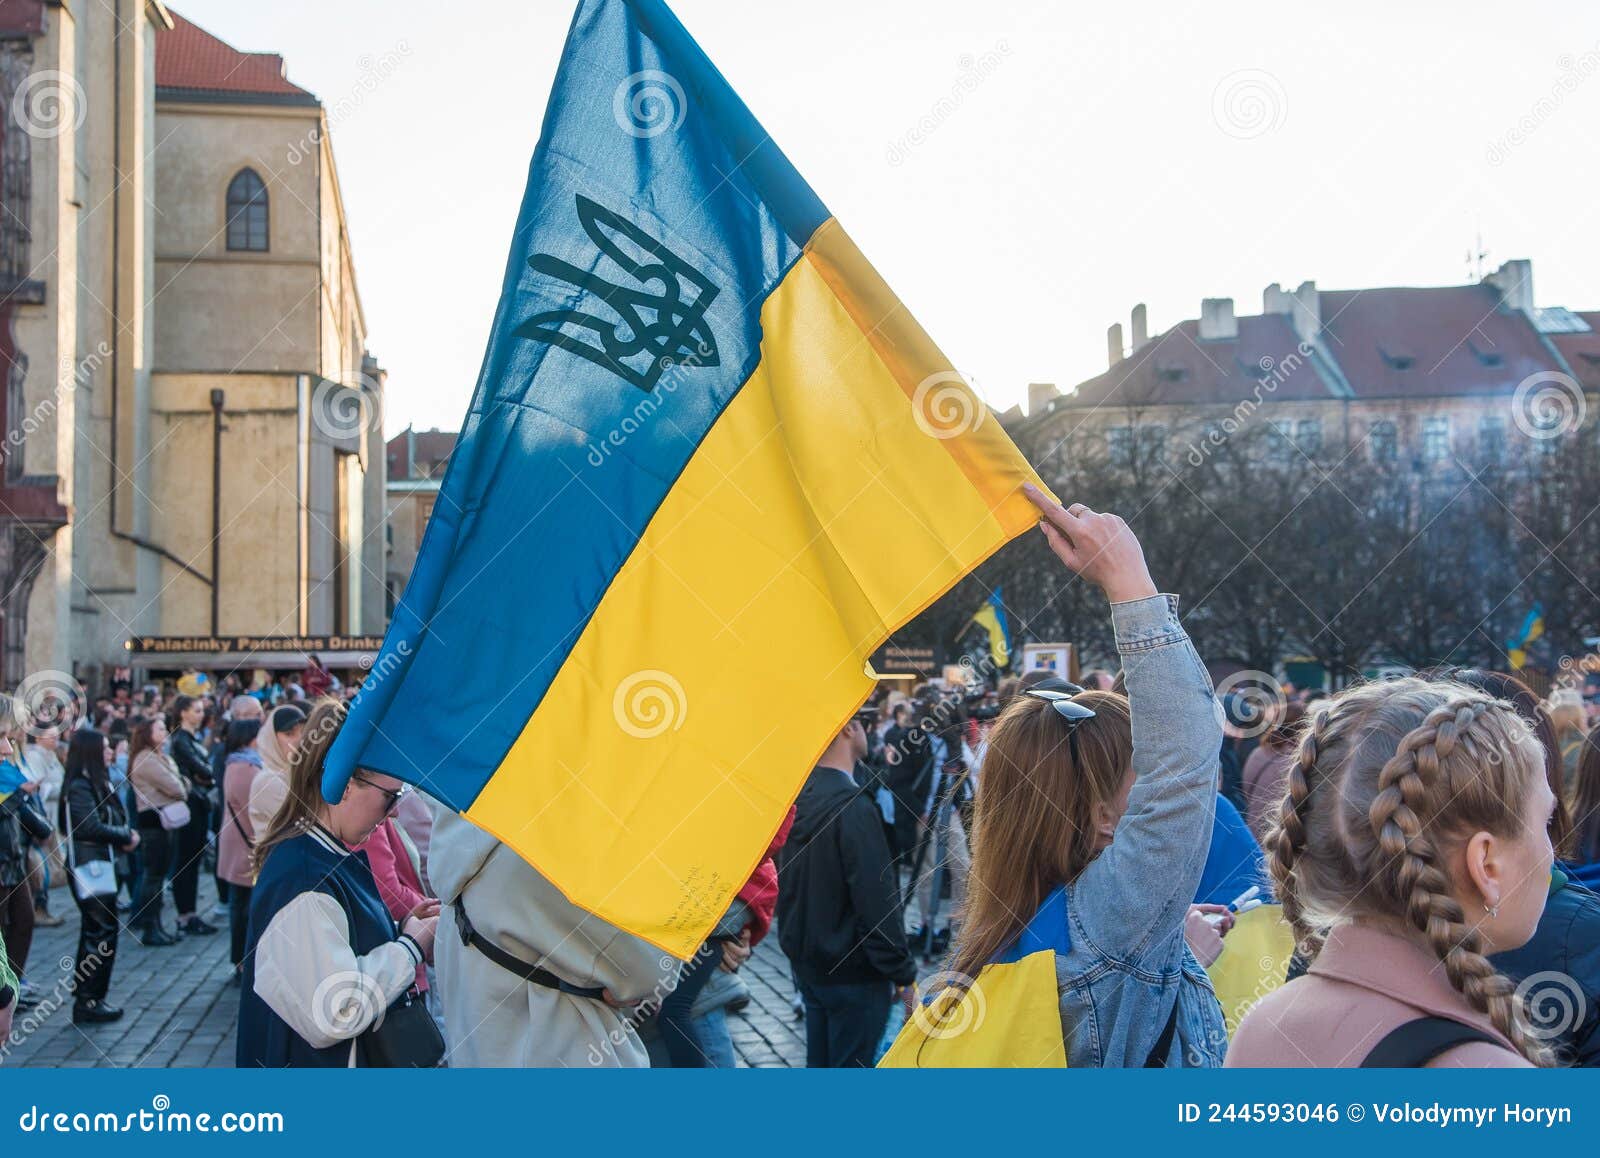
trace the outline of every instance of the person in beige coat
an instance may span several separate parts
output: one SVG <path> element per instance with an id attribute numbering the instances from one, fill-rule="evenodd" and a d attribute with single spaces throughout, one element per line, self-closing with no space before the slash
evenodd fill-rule
<path id="1" fill-rule="evenodd" d="M 436 946 L 437 992 L 443 1008 L 448 1065 L 455 1067 L 648 1067 L 648 1054 L 628 1020 L 628 1009 L 642 1002 L 658 1003 L 674 986 L 680 965 L 675 958 L 571 904 L 553 884 L 496 839 L 441 804 L 436 809 L 430 849 L 429 877 L 443 906 Z M 507 965 L 542 969 L 541 981 L 527 980 Z M 476 945 L 463 942 L 462 911 L 475 934 Z"/>
<path id="2" fill-rule="evenodd" d="M 256 748 L 261 760 L 261 766 L 252 780 L 247 805 L 248 819 L 252 832 L 263 834 L 268 831 L 288 796 L 290 780 L 290 760 L 304 730 L 306 718 L 300 708 L 285 704 L 267 714 L 257 736 Z"/>
<path id="3" fill-rule="evenodd" d="M 166 827 L 160 814 L 162 809 L 187 801 L 191 785 L 180 773 L 174 761 L 162 750 L 167 738 L 167 727 L 160 717 L 138 720 L 131 732 L 129 778 L 135 797 L 135 823 L 139 834 L 143 871 L 130 923 L 146 947 L 171 947 L 178 940 L 162 926 L 163 887 L 177 849 L 177 830 Z"/>
<path id="4" fill-rule="evenodd" d="M 1307 972 L 1265 997 L 1245 1016 L 1227 1051 L 1227 1066 L 1347 1066 L 1518 1067 L 1553 1064 L 1551 1049 L 1534 1029 L 1516 987 L 1487 957 L 1522 946 L 1533 936 L 1548 894 L 1554 857 L 1547 829 L 1556 801 L 1545 774 L 1545 751 L 1511 706 L 1462 684 L 1406 679 L 1360 686 L 1318 706 L 1296 749 L 1273 838 L 1267 846 L 1275 888 L 1309 965 Z"/>

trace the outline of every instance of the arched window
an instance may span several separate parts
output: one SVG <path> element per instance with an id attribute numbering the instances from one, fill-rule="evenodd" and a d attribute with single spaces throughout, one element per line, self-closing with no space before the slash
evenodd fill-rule
<path id="1" fill-rule="evenodd" d="M 269 247 L 269 229 L 268 196 L 264 183 L 253 169 L 245 168 L 236 174 L 228 186 L 227 195 L 227 250 L 266 252 Z"/>

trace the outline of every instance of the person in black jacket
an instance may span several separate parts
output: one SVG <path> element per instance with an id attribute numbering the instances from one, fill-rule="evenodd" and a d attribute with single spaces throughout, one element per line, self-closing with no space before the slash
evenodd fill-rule
<path id="1" fill-rule="evenodd" d="M 197 914 L 198 881 L 210 831 L 210 792 L 214 783 L 210 756 L 199 737 L 206 710 L 204 700 L 180 694 L 173 704 L 174 725 L 171 732 L 170 753 L 180 772 L 191 783 L 189 798 L 190 820 L 178 833 L 175 869 L 172 878 L 172 895 L 177 914 L 177 928 L 180 933 L 206 936 L 219 930 Z"/>
<path id="2" fill-rule="evenodd" d="M 72 862 L 78 869 L 96 862 L 114 862 L 118 852 L 132 851 L 139 843 L 138 835 L 129 824 L 122 803 L 110 781 L 107 763 L 107 745 L 104 735 L 90 728 L 72 732 L 61 799 L 59 824 L 65 840 L 71 841 Z M 117 948 L 119 926 L 114 887 L 104 895 L 83 895 L 75 877 L 70 883 L 82 920 L 73 976 L 75 983 L 73 1022 L 80 1025 L 117 1021 L 124 1012 L 106 1001 Z"/>
<path id="3" fill-rule="evenodd" d="M 35 927 L 35 912 L 25 838 L 42 845 L 53 832 L 43 812 L 33 801 L 39 785 L 24 779 L 27 774 L 21 767 L 17 736 L 0 726 L 0 792 L 7 793 L 0 801 L 0 929 L 5 935 L 8 966 L 18 979 L 17 1005 L 25 1006 L 37 1003 L 22 981 Z M 0 722 L 10 718 L 10 702 L 0 696 Z"/>
<path id="4" fill-rule="evenodd" d="M 863 725 L 854 718 L 826 750 L 797 798 L 795 824 L 780 856 L 777 919 L 780 945 L 792 964 L 805 1005 L 808 1067 L 871 1066 L 886 1026 L 891 1000 L 897 996 L 911 1008 L 917 967 L 906 940 L 896 871 L 878 806 L 853 779 L 851 771 L 867 750 Z"/>

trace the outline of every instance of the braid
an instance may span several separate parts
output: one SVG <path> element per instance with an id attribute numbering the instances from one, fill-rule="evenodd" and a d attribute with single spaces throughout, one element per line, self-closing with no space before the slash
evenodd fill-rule
<path id="1" fill-rule="evenodd" d="M 1495 706 L 1487 700 L 1456 699 L 1430 711 L 1422 724 L 1405 735 L 1394 756 L 1382 766 L 1368 816 L 1387 870 L 1392 868 L 1398 895 L 1410 922 L 1425 935 L 1444 966 L 1452 985 L 1536 1066 L 1553 1064 L 1551 1050 L 1533 1035 L 1512 982 L 1485 957 L 1480 930 L 1466 920 L 1423 817 L 1429 785 L 1441 781 L 1440 761 L 1449 758 L 1481 715 Z"/>
<path id="2" fill-rule="evenodd" d="M 1286 794 L 1280 804 L 1273 844 L 1273 856 L 1269 866 L 1275 893 L 1281 901 L 1284 919 L 1289 923 L 1294 933 L 1299 954 L 1309 961 L 1320 947 L 1320 935 L 1306 924 L 1294 885 L 1295 865 L 1307 842 L 1306 818 L 1312 791 L 1312 782 L 1330 713 L 1324 708 L 1316 714 L 1300 741 L 1296 757 L 1291 763 L 1286 780 Z"/>

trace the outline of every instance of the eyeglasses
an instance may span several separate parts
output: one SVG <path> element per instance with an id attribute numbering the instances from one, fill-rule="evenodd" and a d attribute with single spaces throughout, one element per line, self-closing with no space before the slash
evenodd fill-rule
<path id="1" fill-rule="evenodd" d="M 408 787 L 403 787 L 397 790 L 386 789 L 375 783 L 360 776 L 353 776 L 352 779 L 384 795 L 387 799 L 385 814 L 392 813 L 409 791 Z"/>
<path id="2" fill-rule="evenodd" d="M 1052 690 L 1028 689 L 1024 695 L 1047 702 L 1058 716 L 1067 723 L 1070 749 L 1075 769 L 1080 764 L 1077 736 L 1078 727 L 1086 720 L 1094 718 L 1097 714 L 1094 710 L 1074 701 L 1072 696 L 1084 690 L 1076 685 L 1067 684 L 1076 691 L 1070 692 Z"/>

